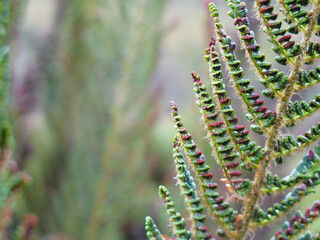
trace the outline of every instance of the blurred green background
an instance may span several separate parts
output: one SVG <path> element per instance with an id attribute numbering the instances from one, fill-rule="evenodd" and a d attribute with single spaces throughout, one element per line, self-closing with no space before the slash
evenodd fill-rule
<path id="1" fill-rule="evenodd" d="M 25 169 L 33 179 L 32 184 L 25 189 L 17 201 L 16 208 L 19 213 L 31 212 L 40 217 L 35 239 L 61 240 L 70 239 L 90 239 L 126 240 L 145 239 L 144 222 L 145 215 L 152 215 L 163 233 L 169 234 L 165 213 L 158 198 L 158 185 L 165 184 L 173 193 L 179 209 L 183 210 L 183 201 L 175 185 L 171 145 L 175 131 L 171 120 L 168 102 L 172 99 L 176 100 L 186 125 L 210 157 L 209 144 L 201 140 L 204 136 L 193 94 L 190 72 L 197 71 L 205 78 L 207 74 L 203 53 L 213 32 L 207 7 L 209 1 L 203 0 L 33 0 L 19 1 L 15 0 L 13 16 L 15 22 L 12 29 L 12 121 L 14 126 L 16 143 L 14 156 L 21 168 Z M 227 7 L 222 0 L 216 2 L 226 20 L 224 27 L 236 39 L 231 19 L 226 16 Z M 239 49 L 239 58 L 243 60 L 247 76 L 254 80 L 254 72 Z M 234 106 L 242 124 L 246 124 L 239 100 Z M 252 30 L 259 30 L 258 21 L 252 18 Z M 265 36 L 256 34 L 261 46 L 266 42 Z M 280 176 L 288 173 L 288 167 L 278 170 Z M 295 128 L 295 134 L 303 132 L 306 128 Z M 253 135 L 254 140 L 263 144 L 263 139 Z M 258 81 L 253 81 L 257 89 L 262 89 Z M 248 0 L 248 7 L 252 10 L 252 3 Z M 267 47 L 263 47 L 264 52 L 270 53 Z M 266 101 L 272 106 L 274 101 Z M 272 61 L 272 52 L 268 59 Z M 292 167 L 296 161 L 292 159 Z"/>

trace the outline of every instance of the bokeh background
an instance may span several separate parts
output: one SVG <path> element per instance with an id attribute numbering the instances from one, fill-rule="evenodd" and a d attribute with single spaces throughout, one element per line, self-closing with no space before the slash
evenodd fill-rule
<path id="1" fill-rule="evenodd" d="M 151 214 L 163 233 L 170 234 L 164 208 L 158 198 L 158 185 L 163 184 L 169 187 L 177 204 L 177 208 L 183 212 L 183 201 L 175 184 L 171 145 L 175 132 L 170 116 L 169 101 L 174 99 L 177 103 L 186 125 L 209 157 L 211 152 L 205 139 L 192 89 L 191 71 L 198 71 L 205 79 L 208 74 L 202 54 L 213 32 L 207 7 L 209 0 L 25 0 L 13 0 L 12 53 L 12 97 L 11 116 L 15 132 L 15 144 L 14 157 L 21 169 L 26 169 L 33 182 L 23 190 L 16 202 L 15 208 L 18 216 L 30 212 L 36 214 L 40 220 L 34 239 L 63 240 L 81 239 L 134 240 L 145 239 L 144 217 Z M 226 15 L 227 7 L 224 1 L 216 1 L 227 31 L 240 46 L 231 18 Z M 267 60 L 272 61 L 273 55 L 256 19 L 252 18 L 251 23 L 264 52 L 268 53 Z M 261 89 L 253 70 L 248 64 L 243 53 L 238 49 L 239 58 L 243 60 L 246 73 L 257 89 Z M 285 176 L 304 153 L 292 157 L 285 168 L 276 168 L 280 176 Z M 234 101 L 234 107 L 241 123 L 249 127 L 244 117 L 240 101 Z M 259 231 L 267 240 L 274 225 Z M 320 89 L 315 87 L 304 94 L 310 98 Z M 308 127 L 293 128 L 294 135 L 304 132 Z M 264 139 L 252 134 L 253 139 L 263 145 Z M 265 206 L 271 205 L 273 199 L 265 199 Z M 318 119 L 318 115 L 308 120 L 310 124 Z M 273 107 L 276 102 L 267 100 L 268 106 Z M 221 178 L 221 172 L 215 169 L 216 176 Z M 248 1 L 248 8 L 252 10 L 252 1 Z M 213 158 L 210 164 L 216 168 Z M 295 96 L 297 101 L 303 96 Z"/>

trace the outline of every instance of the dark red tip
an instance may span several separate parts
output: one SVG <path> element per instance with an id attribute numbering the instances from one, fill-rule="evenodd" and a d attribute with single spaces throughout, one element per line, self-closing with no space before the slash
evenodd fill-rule
<path id="1" fill-rule="evenodd" d="M 273 6 L 267 6 L 260 9 L 261 14 L 262 13 L 271 13 L 273 10 Z"/>
<path id="2" fill-rule="evenodd" d="M 241 22 L 241 18 L 239 17 L 237 17 L 234 23 L 234 25 L 240 24 L 238 23 Z"/>
<path id="3" fill-rule="evenodd" d="M 310 217 L 310 213 L 312 210 L 312 208 L 310 207 L 308 207 L 305 212 L 305 217 L 309 218 Z"/>
<path id="4" fill-rule="evenodd" d="M 288 49 L 292 47 L 295 43 L 294 41 L 289 41 L 291 42 L 287 42 L 287 43 L 283 45 L 284 49 Z"/>
<path id="5" fill-rule="evenodd" d="M 259 106 L 263 105 L 264 101 L 265 100 L 257 100 L 259 101 L 255 101 L 254 104 L 255 106 Z"/>
<path id="6" fill-rule="evenodd" d="M 209 44 L 209 47 L 214 46 L 215 46 L 216 40 L 214 37 L 211 37 L 211 40 Z"/>
<path id="7" fill-rule="evenodd" d="M 287 35 L 286 35 L 278 39 L 278 41 L 279 43 L 286 42 L 290 40 L 292 36 L 289 34 Z"/>
<path id="8" fill-rule="evenodd" d="M 222 197 L 220 197 L 216 199 L 215 202 L 217 204 L 221 204 L 223 202 L 224 198 Z"/>
<path id="9" fill-rule="evenodd" d="M 230 123 L 237 124 L 238 122 L 238 118 L 236 117 L 234 117 L 228 120 Z"/>
<path id="10" fill-rule="evenodd" d="M 269 114 L 273 113 L 271 111 L 267 111 L 263 116 L 264 120 L 265 119 L 271 115 Z"/>
<path id="11" fill-rule="evenodd" d="M 183 141 L 187 141 L 191 139 L 191 135 L 189 134 L 185 135 L 182 137 L 182 139 Z"/>
<path id="12" fill-rule="evenodd" d="M 261 6 L 268 5 L 270 1 L 271 0 L 261 0 L 257 3 Z"/>
<path id="13" fill-rule="evenodd" d="M 196 161 L 196 164 L 199 165 L 203 164 L 205 161 L 202 159 L 200 159 Z"/>
<path id="14" fill-rule="evenodd" d="M 219 121 L 214 123 L 209 124 L 209 128 L 210 127 L 216 128 L 222 126 L 224 122 L 223 121 Z"/>
<path id="15" fill-rule="evenodd" d="M 242 125 L 237 125 L 239 126 L 235 126 L 234 128 L 235 129 L 233 130 L 240 131 L 244 130 L 244 126 Z"/>
<path id="16" fill-rule="evenodd" d="M 203 178 L 212 179 L 213 178 L 213 174 L 211 173 L 205 173 L 201 175 Z"/>
<path id="17" fill-rule="evenodd" d="M 246 180 L 244 179 L 234 179 L 230 181 L 235 184 L 246 182 Z"/>
<path id="18" fill-rule="evenodd" d="M 206 235 L 206 239 L 211 239 L 212 238 L 212 234 L 211 233 L 207 233 Z"/>
<path id="19" fill-rule="evenodd" d="M 231 162 L 233 163 L 229 163 L 224 166 L 228 169 L 232 169 L 236 168 L 239 164 L 239 162 Z"/>
<path id="20" fill-rule="evenodd" d="M 308 155 L 308 159 L 311 161 L 314 161 L 314 154 L 312 150 L 310 150 Z"/>
<path id="21" fill-rule="evenodd" d="M 262 113 L 266 112 L 267 108 L 268 107 L 261 107 L 257 108 L 258 113 L 259 112 L 264 112 Z"/>
<path id="22" fill-rule="evenodd" d="M 293 233 L 292 229 L 288 228 L 290 229 L 286 229 L 285 234 L 288 235 L 292 235 Z"/>
<path id="23" fill-rule="evenodd" d="M 251 35 L 247 35 L 242 38 L 247 41 L 251 41 L 254 37 Z"/>
<path id="24" fill-rule="evenodd" d="M 236 142 L 236 144 L 245 144 L 249 143 L 249 139 L 238 139 Z"/>
<path id="25" fill-rule="evenodd" d="M 230 171 L 229 174 L 231 178 L 236 177 L 238 177 L 242 175 L 242 172 L 240 171 Z"/>
<path id="26" fill-rule="evenodd" d="M 208 188 L 212 189 L 212 190 L 217 188 L 217 184 L 215 183 L 210 183 L 209 185 L 208 183 Z"/>
<path id="27" fill-rule="evenodd" d="M 278 229 L 280 230 L 276 231 L 275 236 L 276 240 L 278 236 L 282 233 L 282 229 Z"/>
<path id="28" fill-rule="evenodd" d="M 230 100 L 230 97 L 226 97 L 228 98 L 221 99 L 220 102 L 222 104 L 229 104 Z"/>

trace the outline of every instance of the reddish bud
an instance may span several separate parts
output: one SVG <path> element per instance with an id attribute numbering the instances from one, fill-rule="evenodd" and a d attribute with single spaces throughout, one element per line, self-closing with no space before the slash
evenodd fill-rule
<path id="1" fill-rule="evenodd" d="M 286 42 L 290 40 L 292 36 L 289 34 L 287 35 L 286 35 L 278 39 L 278 41 L 279 43 Z"/>
<path id="2" fill-rule="evenodd" d="M 211 40 L 209 44 L 209 47 L 214 46 L 215 46 L 216 40 L 214 37 L 211 37 Z"/>
<path id="3" fill-rule="evenodd" d="M 261 0 L 257 3 L 261 6 L 268 5 L 270 1 L 271 0 Z"/>
<path id="4" fill-rule="evenodd" d="M 257 100 L 260 96 L 261 95 L 255 93 L 251 95 L 250 98 L 250 99 Z"/>
<path id="5" fill-rule="evenodd" d="M 201 175 L 204 179 L 205 178 L 212 179 L 213 178 L 213 174 L 211 173 L 205 173 Z"/>
<path id="6" fill-rule="evenodd" d="M 219 121 L 214 123 L 209 124 L 209 127 L 213 127 L 214 128 L 221 127 L 219 126 L 223 125 L 224 122 L 223 121 Z"/>
<path id="7" fill-rule="evenodd" d="M 191 139 L 191 135 L 190 134 L 186 134 L 188 135 L 184 135 L 181 139 L 184 141 L 187 141 Z"/>
<path id="8" fill-rule="evenodd" d="M 314 161 L 314 154 L 312 150 L 310 150 L 308 155 L 308 159 L 311 161 Z"/>
<path id="9" fill-rule="evenodd" d="M 228 97 L 223 99 L 222 99 L 219 101 L 222 105 L 227 104 L 229 104 L 230 100 L 230 98 Z"/>
<path id="10" fill-rule="evenodd" d="M 246 48 L 248 48 L 248 50 L 256 52 L 259 48 L 261 46 L 257 44 L 252 44 L 254 45 L 250 45 Z"/>
<path id="11" fill-rule="evenodd" d="M 240 171 L 230 171 L 229 174 L 231 178 L 234 177 L 238 177 L 242 175 L 242 172 Z"/>
<path id="12" fill-rule="evenodd" d="M 217 204 L 221 204 L 223 202 L 224 198 L 222 197 L 220 197 L 216 199 L 215 202 Z"/>
<path id="13" fill-rule="evenodd" d="M 278 239 L 277 237 L 282 233 L 282 229 L 278 229 L 280 230 L 277 230 L 275 234 L 275 238 Z"/>
<path id="14" fill-rule="evenodd" d="M 200 159 L 196 161 L 196 164 L 199 165 L 203 164 L 205 161 L 202 159 Z"/>
<path id="15" fill-rule="evenodd" d="M 249 141 L 249 139 L 238 139 L 236 142 L 236 144 L 247 144 Z"/>
<path id="16" fill-rule="evenodd" d="M 271 115 L 269 114 L 273 113 L 271 111 L 267 111 L 263 116 L 264 120 L 265 119 Z"/>
<path id="17" fill-rule="evenodd" d="M 238 23 L 241 22 L 241 18 L 239 17 L 237 17 L 234 23 L 234 25 L 240 24 Z"/>
<path id="18" fill-rule="evenodd" d="M 258 106 L 259 106 L 263 105 L 264 101 L 262 100 L 257 100 L 259 101 L 255 101 L 253 105 Z"/>
<path id="19" fill-rule="evenodd" d="M 212 190 L 217 188 L 217 184 L 215 183 L 210 183 L 209 185 L 208 183 L 208 188 L 212 189 Z"/>
<path id="20" fill-rule="evenodd" d="M 311 207 L 308 207 L 305 212 L 305 215 L 308 219 L 310 216 L 310 212 L 312 211 Z"/>
<path id="21" fill-rule="evenodd" d="M 318 213 L 320 210 L 320 202 L 318 201 L 314 203 L 313 210 L 316 210 Z"/>
<path id="22" fill-rule="evenodd" d="M 287 43 L 283 45 L 284 49 L 288 49 L 292 47 L 295 43 L 294 41 L 289 41 L 291 42 L 287 42 Z"/>
<path id="23" fill-rule="evenodd" d="M 293 233 L 292 229 L 288 228 L 290 229 L 286 229 L 285 234 L 288 235 L 292 235 Z"/>
<path id="24" fill-rule="evenodd" d="M 266 112 L 267 108 L 268 107 L 261 107 L 257 108 L 258 113 L 259 112 L 264 112 L 262 113 Z"/>
<path id="25" fill-rule="evenodd" d="M 239 162 L 231 162 L 233 163 L 229 163 L 224 166 L 228 169 L 232 169 L 236 168 L 239 164 Z"/>
<path id="26" fill-rule="evenodd" d="M 243 133 L 244 135 L 245 133 L 245 135 L 249 133 L 249 131 L 248 130 L 244 130 Z"/>
<path id="27" fill-rule="evenodd" d="M 300 222 L 303 223 L 307 223 L 307 219 L 305 217 L 301 217 Z"/>
<path id="28" fill-rule="evenodd" d="M 239 131 L 240 131 L 244 130 L 244 126 L 242 125 L 238 125 L 240 126 L 236 126 L 235 125 L 234 130 Z"/>
<path id="29" fill-rule="evenodd" d="M 243 37 L 243 40 L 247 41 L 251 41 L 254 37 L 251 35 L 247 35 Z"/>
<path id="30" fill-rule="evenodd" d="M 273 10 L 273 6 L 266 6 L 268 7 L 264 7 L 260 9 L 260 12 L 263 13 L 271 13 Z"/>
<path id="31" fill-rule="evenodd" d="M 187 129 L 183 128 L 182 128 L 178 130 L 179 132 L 179 133 L 183 134 L 187 133 Z"/>
<path id="32" fill-rule="evenodd" d="M 231 182 L 235 184 L 246 182 L 246 180 L 244 179 L 232 179 Z"/>
<path id="33" fill-rule="evenodd" d="M 235 124 L 239 123 L 238 122 L 238 118 L 236 117 L 232 117 L 234 118 L 229 119 L 229 122 Z"/>
<path id="34" fill-rule="evenodd" d="M 212 234 L 211 233 L 207 233 L 206 235 L 206 239 L 211 239 L 212 238 Z"/>
<path id="35" fill-rule="evenodd" d="M 296 215 L 294 215 L 290 220 L 290 227 L 292 227 L 294 222 L 296 222 L 298 219 Z"/>

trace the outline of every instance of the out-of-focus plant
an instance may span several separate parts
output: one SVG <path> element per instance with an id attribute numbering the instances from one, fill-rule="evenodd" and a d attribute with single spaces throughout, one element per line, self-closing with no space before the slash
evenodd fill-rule
<path id="1" fill-rule="evenodd" d="M 317 62 L 320 55 L 320 44 L 312 39 L 319 37 L 320 13 L 320 1 L 296 0 L 278 0 L 284 20 L 283 21 L 270 0 L 255 0 L 255 9 L 272 48 L 276 55 L 273 63 L 267 62 L 266 57 L 257 41 L 254 33 L 249 27 L 249 17 L 245 2 L 238 0 L 224 0 L 230 8 L 228 14 L 232 18 L 247 57 L 256 71 L 257 78 L 264 88 L 261 92 L 266 98 L 277 99 L 275 110 L 270 110 L 252 85 L 251 80 L 244 78 L 243 62 L 236 56 L 236 44 L 224 30 L 217 7 L 213 3 L 209 4 L 211 15 L 213 17 L 216 35 L 211 40 L 204 56 L 210 71 L 208 84 L 212 86 L 212 95 L 196 72 L 191 73 L 202 120 L 212 150 L 212 154 L 224 175 L 220 180 L 228 190 L 230 195 L 228 199 L 223 197 L 205 156 L 195 143 L 192 136 L 184 126 L 175 102 L 171 102 L 172 114 L 177 132 L 173 142 L 174 161 L 176 168 L 176 177 L 191 217 L 191 227 L 187 224 L 185 218 L 178 212 L 167 188 L 163 186 L 159 186 L 159 195 L 164 201 L 175 238 L 169 238 L 161 234 L 150 217 L 146 219 L 147 238 L 154 240 L 175 239 L 213 239 L 214 235 L 209 230 L 205 222 L 210 217 L 215 218 L 218 229 L 216 235 L 221 238 L 238 240 L 248 239 L 250 232 L 279 220 L 307 196 L 316 191 L 315 187 L 320 184 L 320 148 L 319 144 L 305 155 L 287 176 L 281 178 L 270 170 L 270 163 L 289 165 L 287 157 L 305 149 L 319 140 L 320 134 L 320 123 L 309 126 L 301 121 L 317 112 L 320 107 L 320 95 L 316 94 L 309 102 L 292 100 L 293 95 L 320 83 L 320 68 L 316 65 L 307 72 L 304 68 Z M 300 234 L 320 217 L 320 201 L 315 201 L 311 206 L 306 208 L 303 213 L 299 210 L 283 223 L 271 239 L 276 240 L 298 239 L 302 240 L 319 239 L 319 231 Z M 230 72 L 230 84 L 241 100 L 252 131 L 265 137 L 265 144 L 261 146 L 253 141 L 244 125 L 238 124 L 239 120 L 232 105 L 233 100 L 227 94 L 221 61 Z M 282 134 L 294 126 L 305 126 L 309 128 L 304 134 L 296 137 L 290 134 Z M 273 196 L 284 193 L 283 199 L 272 197 L 273 205 L 266 210 L 259 204 L 266 196 Z M 274 66 L 276 62 L 287 67 L 288 73 L 281 71 Z M 297 40 L 294 35 L 300 36 L 301 40 Z"/>
<path id="2" fill-rule="evenodd" d="M 13 145 L 13 137 L 11 125 L 8 119 L 8 113 L 10 85 L 10 65 L 9 61 L 10 55 L 9 36 L 11 20 L 11 3 L 9 0 L 5 0 L 0 2 L 0 217 L 0 239 L 7 240 L 11 239 L 20 240 L 27 240 L 31 238 L 34 227 L 37 225 L 37 217 L 31 214 L 25 216 L 25 219 L 18 228 L 14 227 L 12 215 L 12 208 L 16 195 L 21 189 L 30 179 L 27 174 L 18 170 L 16 162 L 11 159 L 11 152 Z"/>
<path id="3" fill-rule="evenodd" d="M 24 207 L 38 215 L 40 219 L 39 236 L 52 234 L 58 239 L 66 237 L 72 239 L 142 239 L 143 227 L 137 219 L 142 219 L 150 200 L 150 187 L 154 185 L 150 179 L 146 157 L 149 135 L 155 118 L 158 93 L 150 88 L 150 78 L 156 62 L 162 31 L 160 24 L 165 1 L 161 0 L 118 1 L 108 0 L 76 0 L 72 1 L 58 1 L 58 8 L 64 11 L 56 15 L 54 32 L 53 36 L 60 35 L 56 45 L 42 45 L 41 49 L 45 54 L 39 54 L 38 60 L 42 66 L 36 71 L 30 71 L 31 86 L 36 86 L 36 91 L 28 99 L 33 99 L 30 104 L 37 104 L 35 115 L 39 116 L 36 125 L 22 138 L 31 140 L 17 143 L 20 149 L 17 159 L 26 166 L 34 182 L 25 192 Z M 25 98 L 20 94 L 17 98 Z"/>

